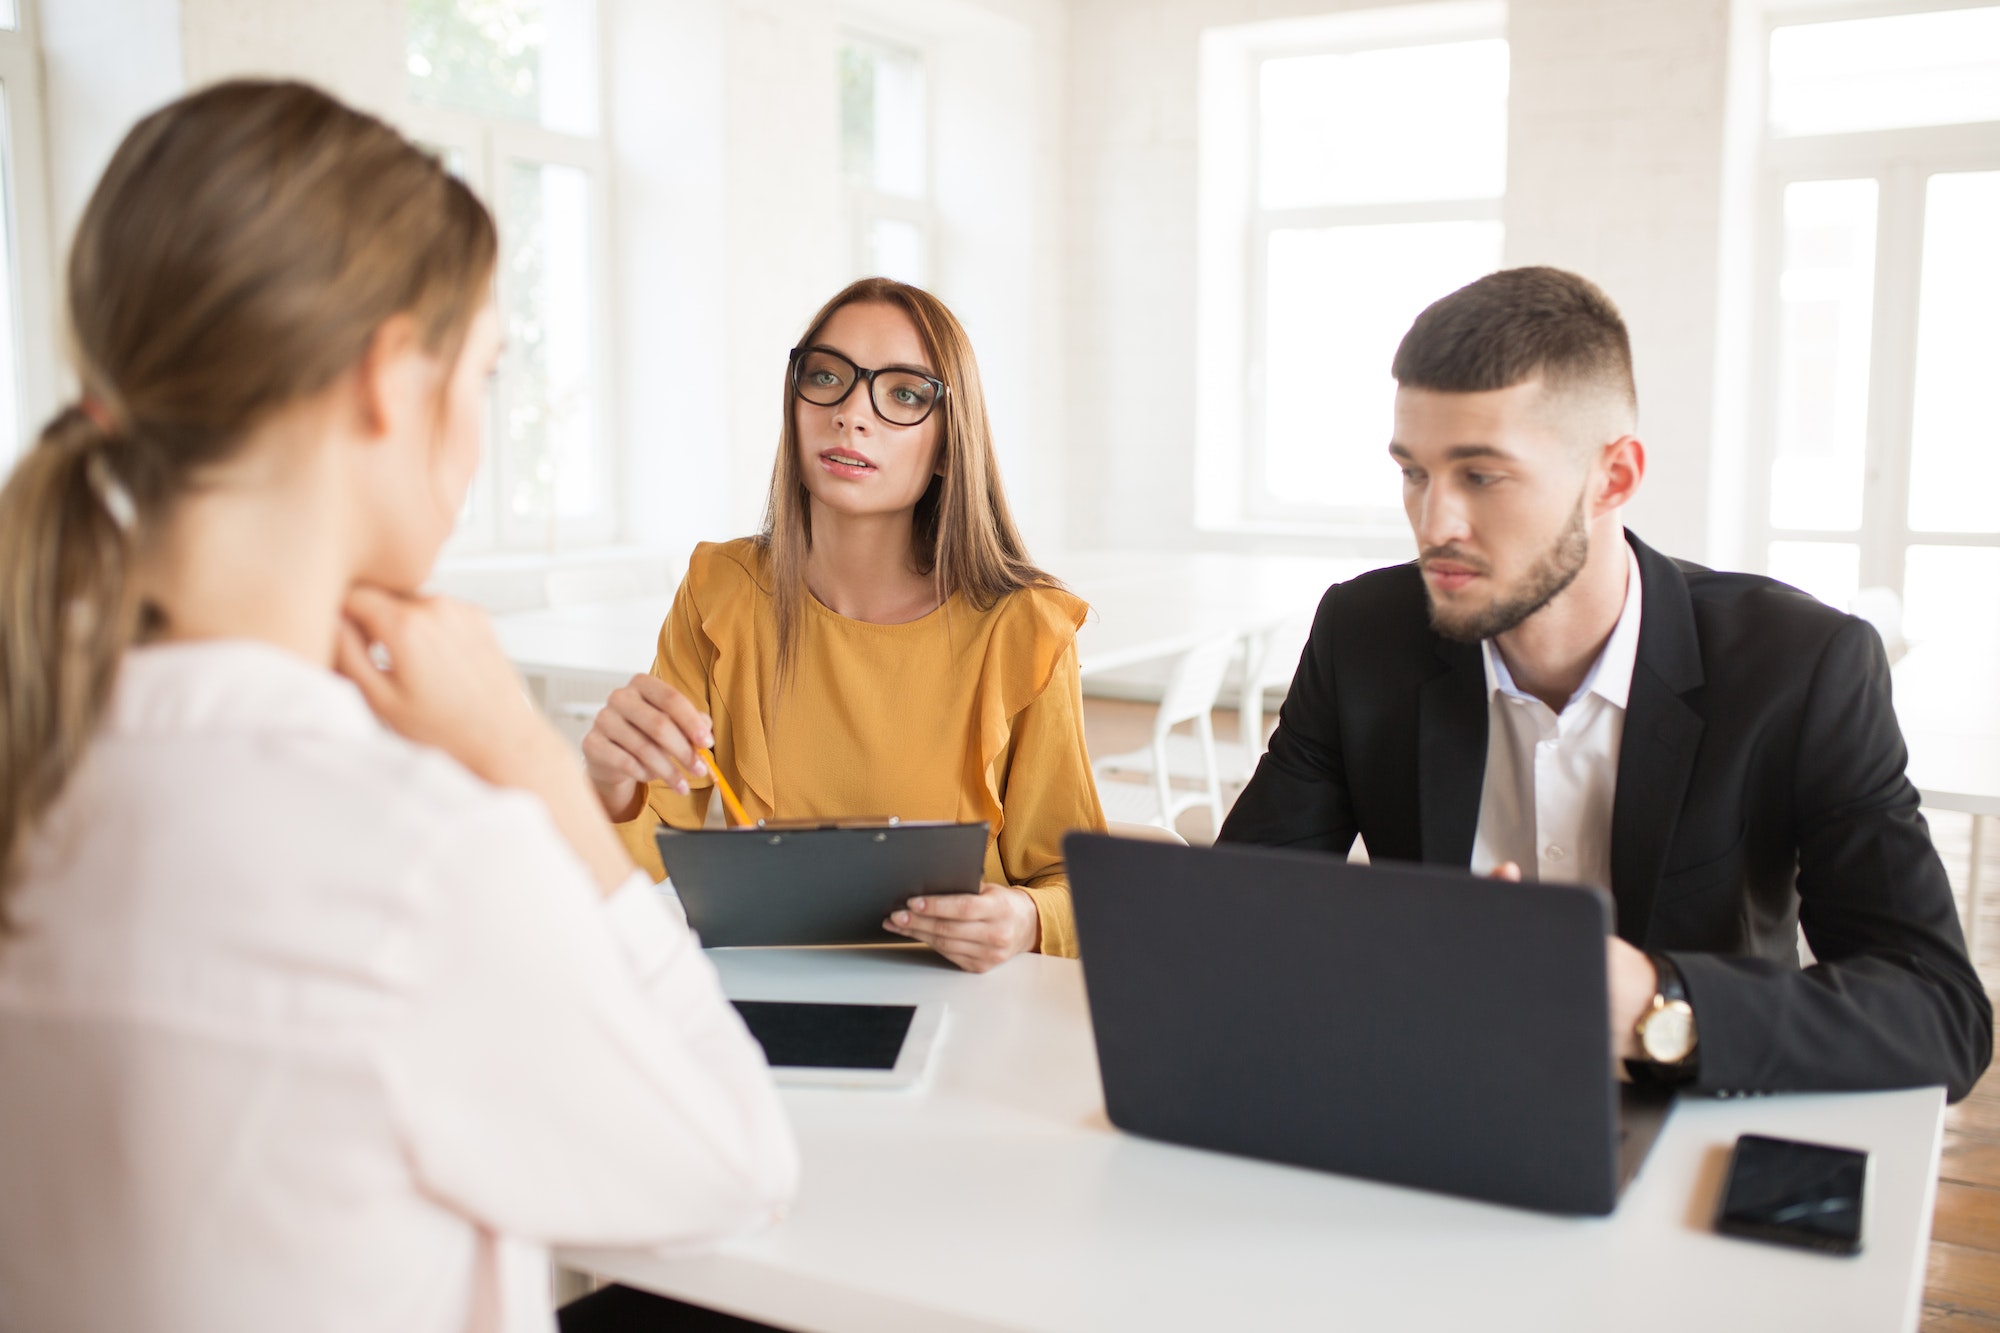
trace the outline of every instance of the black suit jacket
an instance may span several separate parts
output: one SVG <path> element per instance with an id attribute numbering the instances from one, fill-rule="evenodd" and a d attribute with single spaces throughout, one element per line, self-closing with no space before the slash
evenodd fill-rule
<path id="1" fill-rule="evenodd" d="M 1698 1088 L 1716 1090 L 1856 1089 L 1945 1084 L 1954 1100 L 1966 1095 L 1991 1058 L 1992 1010 L 1966 954 L 1950 888 L 1909 781 L 1885 654 L 1871 626 L 1765 577 L 1717 572 L 1666 558 L 1628 535 L 1642 571 L 1641 628 L 1617 772 L 1610 852 L 1618 934 L 1635 945 L 1668 954 L 1681 970 L 1698 1019 Z M 1367 574 L 1326 592 L 1268 752 L 1221 829 L 1222 840 L 1347 852 L 1358 832 L 1373 859 L 1469 865 L 1478 821 L 1488 734 L 1488 703 L 1480 649 L 1435 634 L 1418 568 L 1407 564 Z M 1818 962 L 1801 970 L 1795 946 L 1800 923 Z"/>

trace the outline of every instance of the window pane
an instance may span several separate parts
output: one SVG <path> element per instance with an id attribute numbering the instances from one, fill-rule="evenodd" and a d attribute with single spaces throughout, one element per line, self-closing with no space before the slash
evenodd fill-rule
<path id="1" fill-rule="evenodd" d="M 840 50 L 841 119 L 843 167 L 850 183 L 910 199 L 923 197 L 926 187 L 925 89 L 923 59 L 917 52 L 859 39 L 848 39 Z"/>
<path id="2" fill-rule="evenodd" d="M 1386 453 L 1392 432 L 1394 384 L 1389 368 L 1397 345 L 1424 306 L 1498 266 L 1501 247 L 1501 223 L 1480 221 L 1279 230 L 1270 235 L 1268 252 L 1264 436 L 1265 484 L 1272 497 L 1289 504 L 1400 509 L 1400 474 Z"/>
<path id="3" fill-rule="evenodd" d="M 1263 208 L 1278 208 L 1501 196 L 1505 185 L 1508 66 L 1507 42 L 1490 40 L 1273 59 L 1263 62 L 1260 74 L 1260 197 Z"/>
<path id="4" fill-rule="evenodd" d="M 2000 365 L 2000 244 L 2000 172 L 1936 174 L 1928 179 L 1918 328 L 1909 525 L 1919 531 L 2000 532 L 2000 422 L 1992 407 L 1992 386 Z"/>
<path id="5" fill-rule="evenodd" d="M 505 254 L 502 290 L 508 342 L 504 388 L 506 412 L 499 453 L 503 522 L 516 533 L 538 529 L 552 545 L 558 520 L 591 515 L 604 507 L 609 482 L 600 453 L 591 391 L 593 255 L 588 177 L 576 167 L 516 163 L 510 167 L 502 226 Z"/>
<path id="6" fill-rule="evenodd" d="M 8 119 L 7 90 L 0 85 L 0 473 L 4 473 L 4 463 L 14 458 L 22 445 L 19 364 L 15 335 L 19 326 L 15 274 L 12 260 L 15 250 L 10 224 L 15 187 L 10 150 L 11 134 Z"/>
<path id="7" fill-rule="evenodd" d="M 872 274 L 888 277 L 920 286 L 926 283 L 925 245 L 922 229 L 915 223 L 899 219 L 875 219 L 870 226 L 870 269 Z"/>
<path id="8" fill-rule="evenodd" d="M 1849 608 L 1859 587 L 1859 545 L 1847 543 L 1787 542 L 1771 542 L 1769 549 L 1768 571 L 1771 577 L 1808 593 L 1833 607 L 1844 610 Z"/>
<path id="9" fill-rule="evenodd" d="M 19 16 L 17 0 L 0 0 L 0 28 L 9 29 L 17 29 L 19 25 Z"/>
<path id="10" fill-rule="evenodd" d="M 598 131 L 595 0 L 408 0 L 406 56 L 409 94 L 415 101 L 480 114 L 524 121 L 568 134 L 593 135 Z"/>
<path id="11" fill-rule="evenodd" d="M 1771 33 L 1769 124 L 1777 135 L 1822 134 L 2000 119 L 2000 8 L 1992 6 L 1779 27 Z"/>
<path id="12" fill-rule="evenodd" d="M 2000 548 L 1929 545 L 1913 545 L 1907 549 L 1905 572 L 1905 634 L 1913 643 L 1926 645 L 1926 655 L 1935 658 L 1937 644 L 1992 654 L 2000 645 Z"/>
<path id="13" fill-rule="evenodd" d="M 1773 527 L 1798 529 L 1855 530 L 1861 525 L 1865 462 L 1875 246 L 1877 183 L 1871 180 L 1794 183 L 1785 189 L 1783 266 L 1779 278 L 1779 328 L 1776 438 L 1770 516 Z"/>
<path id="14" fill-rule="evenodd" d="M 462 180 L 466 179 L 468 163 L 466 154 L 462 148 L 419 139 L 414 141 L 418 147 L 435 157 L 448 173 Z"/>

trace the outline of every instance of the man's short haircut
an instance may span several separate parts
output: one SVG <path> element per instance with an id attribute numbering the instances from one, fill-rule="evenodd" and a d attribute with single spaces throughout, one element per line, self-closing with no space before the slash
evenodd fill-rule
<path id="1" fill-rule="evenodd" d="M 1601 390 L 1616 393 L 1636 412 L 1636 399 L 1628 332 L 1614 304 L 1596 285 L 1576 274 L 1550 267 L 1523 267 L 1494 272 L 1434 302 L 1419 315 L 1398 346 L 1391 371 L 1400 386 L 1456 393 L 1482 392 L 1509 388 L 1539 377 L 1550 392 Z"/>

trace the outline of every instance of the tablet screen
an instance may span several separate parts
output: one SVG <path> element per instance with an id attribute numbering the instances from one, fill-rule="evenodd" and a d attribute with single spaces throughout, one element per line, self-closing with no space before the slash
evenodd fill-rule
<path id="1" fill-rule="evenodd" d="M 776 1067 L 893 1070 L 915 1013 L 915 1006 L 757 1001 L 733 1001 L 751 1033 L 764 1049 L 769 1065 Z"/>

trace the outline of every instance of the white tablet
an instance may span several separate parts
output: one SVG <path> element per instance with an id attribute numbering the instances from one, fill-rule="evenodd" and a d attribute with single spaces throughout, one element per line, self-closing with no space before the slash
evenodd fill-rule
<path id="1" fill-rule="evenodd" d="M 942 1002 L 898 1004 L 733 1000 L 750 1031 L 764 1049 L 775 1078 L 780 1084 L 861 1088 L 906 1088 L 916 1085 L 926 1073 L 942 1031 L 946 1007 Z"/>

